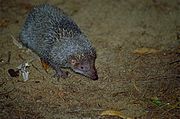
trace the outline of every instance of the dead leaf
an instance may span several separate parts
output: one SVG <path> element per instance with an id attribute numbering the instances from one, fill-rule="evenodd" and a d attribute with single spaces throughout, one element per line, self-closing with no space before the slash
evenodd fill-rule
<path id="1" fill-rule="evenodd" d="M 151 54 L 158 53 L 159 51 L 159 50 L 151 48 L 141 48 L 134 50 L 133 53 L 136 54 L 140 55 Z"/>
<path id="2" fill-rule="evenodd" d="M 123 115 L 120 111 L 109 110 L 105 110 L 107 111 L 104 111 L 99 115 L 104 116 L 117 116 L 124 119 L 132 119 L 132 118 L 125 116 L 124 117 L 124 113 Z"/>

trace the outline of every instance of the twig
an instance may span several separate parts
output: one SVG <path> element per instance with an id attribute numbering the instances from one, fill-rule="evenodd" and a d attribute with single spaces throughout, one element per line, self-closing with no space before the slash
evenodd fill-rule
<path id="1" fill-rule="evenodd" d="M 38 72 L 43 73 L 33 64 L 32 63 L 32 67 L 36 69 Z"/>
<path id="2" fill-rule="evenodd" d="M 138 89 L 138 88 L 135 83 L 135 81 L 133 81 L 133 85 L 136 90 L 140 93 L 142 92 Z"/>
<path id="3" fill-rule="evenodd" d="M 69 113 L 84 112 L 97 111 L 101 111 L 105 109 L 100 109 L 94 108 L 90 110 L 86 110 L 78 109 L 66 111 Z"/>
<path id="4" fill-rule="evenodd" d="M 13 43 L 21 49 L 22 47 L 22 45 L 17 41 L 15 37 L 11 34 L 12 35 L 10 35 L 13 40 Z"/>
<path id="5" fill-rule="evenodd" d="M 9 65 L 11 58 L 11 51 L 8 51 L 8 58 L 7 62 Z"/>
<path id="6" fill-rule="evenodd" d="M 171 65 L 175 63 L 179 63 L 180 61 L 180 60 L 175 61 L 168 63 Z"/>

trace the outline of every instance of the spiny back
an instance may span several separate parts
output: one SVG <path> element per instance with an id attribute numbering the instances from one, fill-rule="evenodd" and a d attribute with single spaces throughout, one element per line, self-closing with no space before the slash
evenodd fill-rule
<path id="1" fill-rule="evenodd" d="M 65 37 L 74 36 L 78 34 L 81 34 L 81 32 L 77 25 L 66 15 L 65 14 L 61 9 L 51 6 L 47 4 L 43 4 L 33 8 L 29 14 L 27 18 L 21 34 L 21 39 L 25 45 L 26 44 L 29 48 L 31 45 L 31 40 L 37 40 L 37 38 L 40 42 L 44 42 L 42 41 L 46 40 L 41 38 L 52 38 L 52 41 L 50 42 L 54 42 L 54 40 L 59 40 L 58 37 Z M 54 39 L 55 35 L 57 37 Z M 53 35 L 53 39 L 52 37 Z"/>

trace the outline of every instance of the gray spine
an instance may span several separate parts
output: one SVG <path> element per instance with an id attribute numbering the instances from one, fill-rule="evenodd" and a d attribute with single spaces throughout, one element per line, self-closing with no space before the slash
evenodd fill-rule
<path id="1" fill-rule="evenodd" d="M 50 5 L 45 4 L 36 7 L 32 9 L 28 16 L 22 29 L 22 31 L 20 35 L 20 41 L 26 46 L 32 50 L 36 53 L 42 58 L 50 63 L 50 64 L 59 65 L 63 67 L 68 66 L 67 61 L 70 55 L 83 55 L 87 54 L 91 55 L 95 55 L 95 51 L 91 44 L 88 40 L 87 38 L 81 31 L 74 21 L 69 18 L 61 9 L 54 7 Z"/>

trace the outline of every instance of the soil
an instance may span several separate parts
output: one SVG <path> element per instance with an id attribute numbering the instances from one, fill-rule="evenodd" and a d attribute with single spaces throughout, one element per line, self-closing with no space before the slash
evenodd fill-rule
<path id="1" fill-rule="evenodd" d="M 179 0 L 97 0 L 34 0 L 30 1 L 26 0 L 0 0 L 0 103 L 0 118 L 3 119 L 118 119 L 123 118 L 152 119 L 179 119 L 180 117 L 180 35 L 180 4 Z M 68 78 L 58 80 L 52 77 L 54 70 L 50 68 L 47 73 L 42 67 L 40 60 L 34 53 L 25 48 L 19 48 L 12 38 L 18 39 L 19 33 L 29 11 L 35 5 L 41 4 L 46 3 L 52 4 L 62 9 L 74 19 L 81 29 L 88 37 L 97 51 L 97 56 L 96 65 L 98 72 L 99 80 L 94 81 L 83 76 L 75 73 L 67 69 L 70 73 Z M 29 79 L 24 81 L 22 75 L 18 75 L 17 66 L 28 61 L 30 66 L 26 69 L 29 71 Z M 11 75 L 7 72 L 11 68 Z"/>

